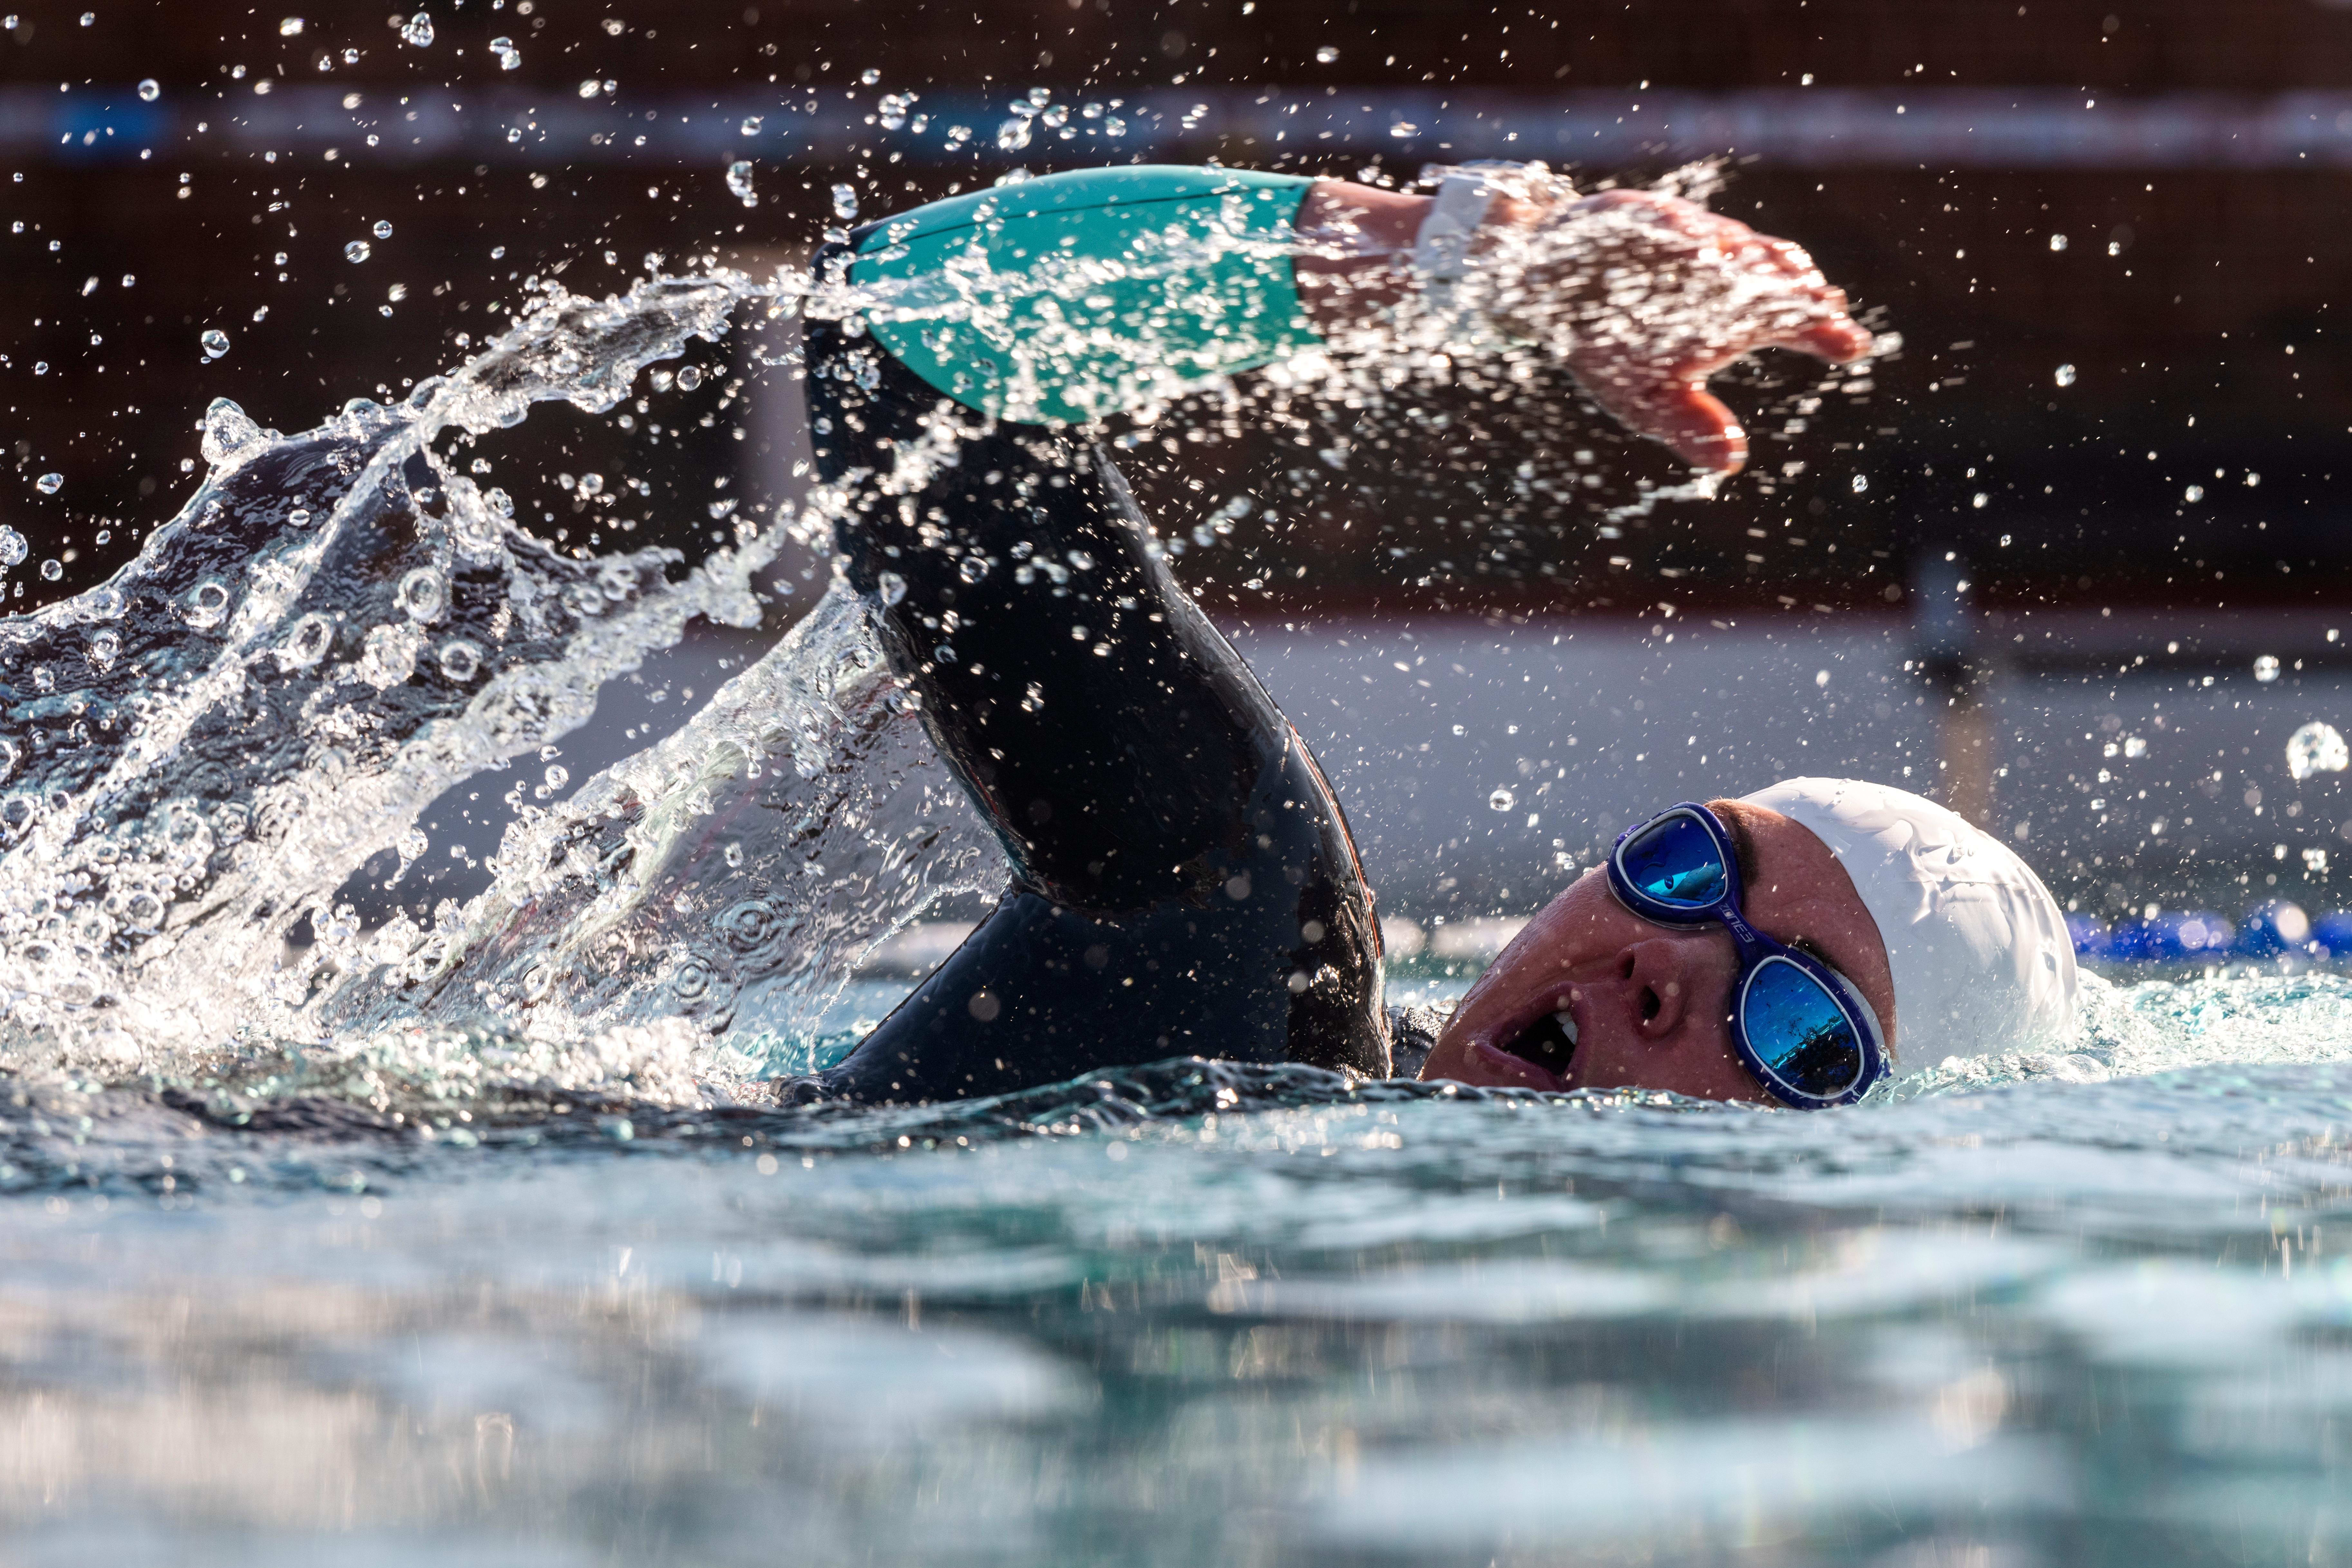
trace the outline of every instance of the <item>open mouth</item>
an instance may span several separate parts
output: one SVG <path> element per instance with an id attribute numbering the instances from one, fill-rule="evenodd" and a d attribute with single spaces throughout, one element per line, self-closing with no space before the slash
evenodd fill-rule
<path id="1" fill-rule="evenodd" d="M 1565 1080 L 1578 1038 L 1578 1026 L 1572 1014 L 1565 1007 L 1539 1017 L 1520 1034 L 1502 1046 L 1502 1050 Z"/>

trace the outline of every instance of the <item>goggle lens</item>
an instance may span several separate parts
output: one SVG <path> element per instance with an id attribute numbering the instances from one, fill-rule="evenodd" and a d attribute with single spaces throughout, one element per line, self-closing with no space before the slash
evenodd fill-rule
<path id="1" fill-rule="evenodd" d="M 1715 839 L 1699 821 L 1685 812 L 1677 812 L 1658 819 L 1625 841 L 1618 852 L 1620 867 L 1631 885 L 1643 895 L 1664 905 L 1696 910 L 1705 910 L 1723 899 L 1727 888 L 1727 873 Z"/>
<path id="2" fill-rule="evenodd" d="M 1745 994 L 1745 1028 L 1750 1050 L 1790 1089 L 1812 1099 L 1832 1100 L 1852 1089 L 1864 1068 L 1864 1048 L 1853 1023 L 1822 984 L 1796 963 L 1776 957 L 1761 963 L 1750 977 Z"/>

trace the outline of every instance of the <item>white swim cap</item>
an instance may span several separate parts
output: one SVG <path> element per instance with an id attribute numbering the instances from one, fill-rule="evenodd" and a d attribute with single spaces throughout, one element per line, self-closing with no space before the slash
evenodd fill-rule
<path id="1" fill-rule="evenodd" d="M 1906 791 L 1854 779 L 1787 779 L 1743 799 L 1783 815 L 1807 827 L 1837 856 L 1879 929 L 1891 967 L 1896 1010 L 1891 1070 L 1898 1074 L 1922 1070 L 1953 1056 L 1973 1056 L 2011 1049 L 2064 1034 L 2072 1025 L 2077 984 L 2074 947 L 2061 909 L 2035 874 L 2010 848 L 1945 807 Z"/>

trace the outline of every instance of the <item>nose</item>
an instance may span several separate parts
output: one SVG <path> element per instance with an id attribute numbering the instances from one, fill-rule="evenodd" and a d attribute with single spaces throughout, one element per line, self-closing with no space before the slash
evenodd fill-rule
<path id="1" fill-rule="evenodd" d="M 1626 946 L 1619 954 L 1619 965 L 1637 1032 L 1650 1041 L 1671 1038 L 1705 990 L 1704 973 L 1717 956 L 1703 934 L 1657 935 Z"/>

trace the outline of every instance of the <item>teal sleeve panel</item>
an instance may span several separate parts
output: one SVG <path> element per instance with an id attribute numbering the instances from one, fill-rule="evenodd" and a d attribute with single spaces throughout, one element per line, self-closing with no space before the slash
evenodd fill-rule
<path id="1" fill-rule="evenodd" d="M 1078 425 L 1183 393 L 1220 376 L 1265 364 L 1320 342 L 1300 308 L 1292 272 L 1295 218 L 1310 179 L 1228 169 L 1141 166 L 1072 172 L 951 198 L 877 224 L 859 237 L 850 279 L 872 295 L 866 320 L 876 339 L 928 384 L 968 406 L 1023 423 Z"/>

